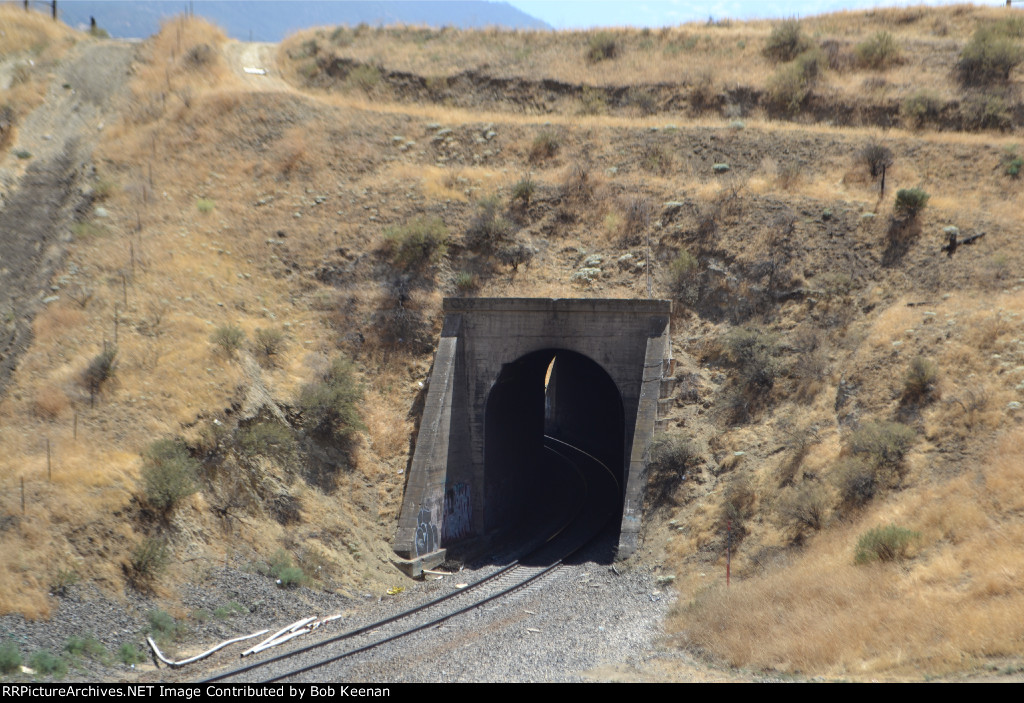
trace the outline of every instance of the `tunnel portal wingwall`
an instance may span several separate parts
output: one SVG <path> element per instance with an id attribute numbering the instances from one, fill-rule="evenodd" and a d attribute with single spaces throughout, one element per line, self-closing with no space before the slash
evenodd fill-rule
<path id="1" fill-rule="evenodd" d="M 487 517 L 485 458 L 485 420 L 490 392 L 507 366 L 538 350 L 559 350 L 581 355 L 598 365 L 614 383 L 621 398 L 624 449 L 620 471 L 624 479 L 618 559 L 631 555 L 637 545 L 650 440 L 655 427 L 663 377 L 668 376 L 671 359 L 669 321 L 672 303 L 664 300 L 576 299 L 456 299 L 444 300 L 444 322 L 428 388 L 394 545 L 396 553 L 407 560 L 423 557 L 471 538 L 484 536 Z"/>

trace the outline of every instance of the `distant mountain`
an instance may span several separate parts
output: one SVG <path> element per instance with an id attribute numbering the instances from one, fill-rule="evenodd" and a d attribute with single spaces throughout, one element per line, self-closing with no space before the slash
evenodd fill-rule
<path id="1" fill-rule="evenodd" d="M 57 0 L 60 18 L 71 27 L 88 28 L 91 17 L 114 38 L 142 38 L 157 33 L 162 20 L 188 12 L 191 8 L 194 14 L 208 19 L 235 39 L 277 42 L 297 30 L 318 26 L 367 24 L 373 26 L 401 24 L 467 28 L 493 26 L 520 29 L 551 29 L 549 25 L 503 2 L 489 2 L 480 0 L 380 1 L 349 1 L 327 0 L 296 1 L 278 0 L 159 0 L 155 1 L 101 0 Z"/>

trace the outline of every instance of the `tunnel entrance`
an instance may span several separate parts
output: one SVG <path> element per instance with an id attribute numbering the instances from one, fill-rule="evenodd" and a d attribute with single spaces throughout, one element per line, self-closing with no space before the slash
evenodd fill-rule
<path id="1" fill-rule="evenodd" d="M 553 517 L 570 515 L 586 486 L 585 504 L 615 513 L 608 551 L 616 559 L 628 558 L 639 546 L 649 446 L 671 375 L 670 301 L 657 300 L 504 298 L 445 298 L 444 320 L 426 388 L 394 544 L 399 566 L 411 574 L 444 560 L 446 556 L 494 554 L 505 532 L 522 541 L 526 528 Z"/>
<path id="2" fill-rule="evenodd" d="M 615 382 L 599 364 L 579 352 L 554 348 L 531 352 L 503 367 L 487 399 L 484 423 L 484 531 L 525 535 L 558 529 L 583 510 L 598 511 L 605 516 L 621 513 L 626 462 L 626 431 L 623 401 Z M 618 539 L 617 523 L 613 538 Z"/>

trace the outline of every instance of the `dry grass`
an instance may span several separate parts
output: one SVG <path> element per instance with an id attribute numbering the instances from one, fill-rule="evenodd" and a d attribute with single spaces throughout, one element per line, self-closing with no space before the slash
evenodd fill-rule
<path id="1" fill-rule="evenodd" d="M 941 674 L 980 664 L 988 657 L 1017 656 L 1024 626 L 1013 614 L 1024 607 L 1024 587 L 1019 551 L 1024 545 L 1024 524 L 1014 511 L 1021 508 L 1019 483 L 1024 477 L 1024 463 L 1012 448 L 1024 441 L 1024 433 L 1018 430 L 1005 433 L 995 451 L 977 468 L 947 482 L 888 502 L 851 524 L 830 531 L 764 577 L 741 580 L 727 591 L 721 584 L 713 585 L 678 607 L 670 622 L 670 631 L 683 642 L 715 653 L 734 665 L 791 672 Z M 857 535 L 871 526 L 892 521 L 923 533 L 917 556 L 904 566 L 854 566 L 852 557 Z"/>

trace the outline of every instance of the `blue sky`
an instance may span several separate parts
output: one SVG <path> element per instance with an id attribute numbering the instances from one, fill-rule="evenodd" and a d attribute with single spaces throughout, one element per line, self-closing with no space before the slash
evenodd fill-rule
<path id="1" fill-rule="evenodd" d="M 690 21 L 731 18 L 740 19 L 801 17 L 843 10 L 898 6 L 958 4 L 953 2 L 911 0 L 883 2 L 876 0 L 711 0 L 704 2 L 693 0 L 657 0 L 628 2 L 621 0 L 510 0 L 510 4 L 558 29 L 603 26 L 642 26 L 655 27 L 668 26 Z M 974 0 L 977 5 L 1005 5 L 1004 0 Z"/>

